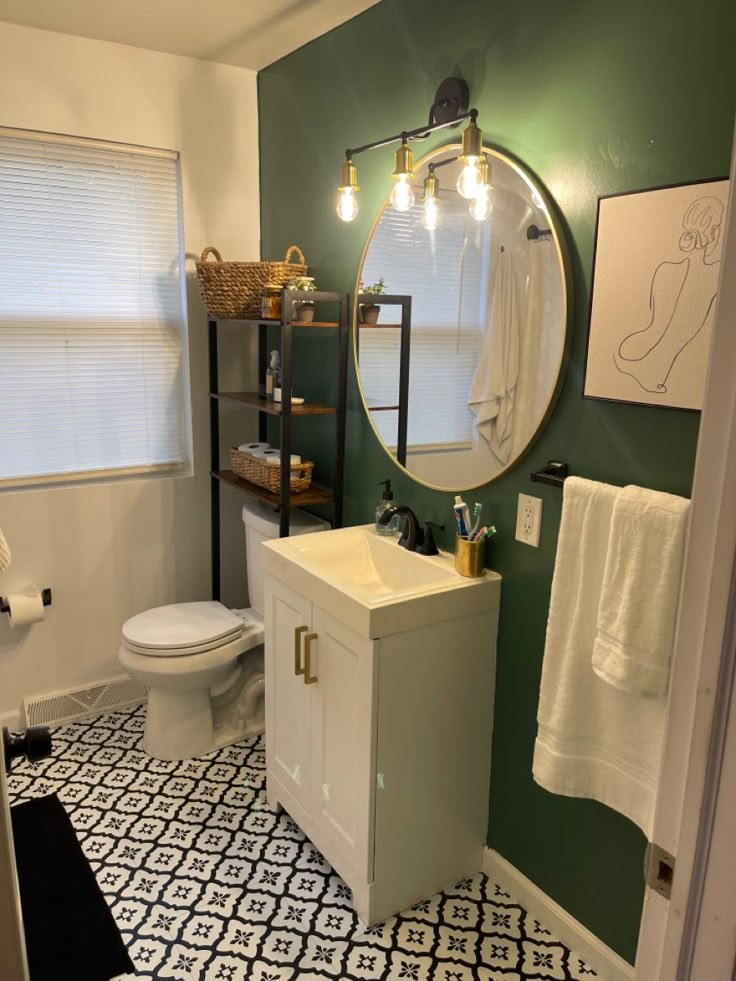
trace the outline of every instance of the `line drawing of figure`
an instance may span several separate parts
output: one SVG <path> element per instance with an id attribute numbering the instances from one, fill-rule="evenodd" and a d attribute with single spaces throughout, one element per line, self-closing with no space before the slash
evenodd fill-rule
<path id="1" fill-rule="evenodd" d="M 718 287 L 722 242 L 723 203 L 714 196 L 703 196 L 691 203 L 684 214 L 678 248 L 687 255 L 679 261 L 663 261 L 656 268 L 652 277 L 649 295 L 650 320 L 646 327 L 628 334 L 613 355 L 614 363 L 619 372 L 630 375 L 645 391 L 662 394 L 667 392 L 667 382 L 676 360 L 704 327 L 713 308 Z"/>

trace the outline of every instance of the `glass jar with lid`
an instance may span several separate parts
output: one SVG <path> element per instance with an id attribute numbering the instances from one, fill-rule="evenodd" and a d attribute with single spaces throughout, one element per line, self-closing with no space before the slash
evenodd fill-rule
<path id="1" fill-rule="evenodd" d="M 263 319 L 270 319 L 279 320 L 281 317 L 281 299 L 282 285 L 273 283 L 268 283 L 263 287 L 262 298 L 262 306 L 261 311 Z"/>

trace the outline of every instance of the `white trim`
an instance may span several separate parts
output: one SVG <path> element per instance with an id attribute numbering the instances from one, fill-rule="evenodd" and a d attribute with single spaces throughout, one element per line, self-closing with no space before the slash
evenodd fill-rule
<path id="1" fill-rule="evenodd" d="M 493 881 L 509 892 L 513 899 L 549 929 L 555 937 L 572 950 L 598 973 L 599 981 L 631 981 L 634 977 L 634 969 L 505 859 L 494 850 L 486 847 L 483 858 L 483 872 Z"/>
<path id="2" fill-rule="evenodd" d="M 723 748 L 711 743 L 724 644 L 736 540 L 736 405 L 733 365 L 736 358 L 736 222 L 734 218 L 736 179 L 736 151 L 732 158 L 728 214 L 723 231 L 725 240 L 693 484 L 689 540 L 686 552 L 681 599 L 670 686 L 670 704 L 652 839 L 677 859 L 670 903 L 664 902 L 647 888 L 637 955 L 637 981 L 672 981 L 688 977 L 678 967 L 684 940 L 692 943 L 692 934 L 683 939 L 683 925 L 690 922 L 689 909 L 691 880 L 702 873 L 702 850 L 697 854 L 699 824 L 706 795 L 710 761 Z"/>
<path id="3" fill-rule="evenodd" d="M 137 145 L 62 134 L 30 130 L 12 127 L 0 127 L 0 137 L 30 141 L 84 147 L 94 147 L 101 150 L 112 150 L 118 152 L 128 152 L 140 155 L 158 157 L 166 159 L 179 159 L 178 151 L 141 146 Z"/>
<path id="4" fill-rule="evenodd" d="M 11 732 L 20 731 L 25 728 L 23 713 L 22 708 L 17 710 L 0 713 L 0 728 L 7 727 Z"/>

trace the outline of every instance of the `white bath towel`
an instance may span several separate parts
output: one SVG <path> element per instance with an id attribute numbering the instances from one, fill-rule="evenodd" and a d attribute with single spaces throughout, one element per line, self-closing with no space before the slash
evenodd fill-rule
<path id="1" fill-rule="evenodd" d="M 619 494 L 614 505 L 592 662 L 598 676 L 620 690 L 651 697 L 661 697 L 667 692 L 681 579 L 689 501 L 685 498 L 628 485 Z"/>
<path id="2" fill-rule="evenodd" d="M 596 676 L 591 664 L 613 507 L 620 488 L 572 477 L 565 480 L 562 517 L 553 581 L 543 666 L 533 770 L 535 781 L 549 791 L 567 796 L 593 798 L 628 816 L 650 837 L 662 749 L 666 707 L 664 699 L 644 699 L 616 689 Z"/>
<path id="3" fill-rule="evenodd" d="M 1 529 L 0 530 L 0 573 L 4 572 L 10 565 L 12 560 L 12 554 L 9 546 L 5 538 Z"/>
<path id="4" fill-rule="evenodd" d="M 515 279 L 509 255 L 503 250 L 499 258 L 493 288 L 488 320 L 482 337 L 478 359 L 468 398 L 468 405 L 477 418 L 477 431 L 488 443 L 494 454 L 503 465 L 507 462 L 511 451 L 514 401 L 518 375 L 519 345 L 519 319 Z"/>

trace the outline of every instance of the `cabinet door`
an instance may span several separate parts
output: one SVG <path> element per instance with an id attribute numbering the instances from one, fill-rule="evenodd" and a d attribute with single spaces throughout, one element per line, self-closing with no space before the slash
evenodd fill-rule
<path id="1" fill-rule="evenodd" d="M 310 642 L 309 669 L 316 681 L 309 685 L 312 690 L 313 783 L 315 794 L 312 812 L 318 824 L 329 831 L 332 846 L 328 857 L 339 870 L 351 868 L 371 882 L 373 870 L 373 826 L 375 782 L 374 643 L 352 631 L 321 608 L 314 606 L 312 615 L 314 640 Z"/>
<path id="2" fill-rule="evenodd" d="M 304 635 L 309 631 L 311 624 L 311 602 L 267 574 L 265 578 L 265 658 L 266 746 L 268 768 L 306 809 L 310 811 L 311 725 L 311 701 L 309 687 L 305 685 L 303 673 L 297 673 L 297 668 L 303 668 Z"/>

